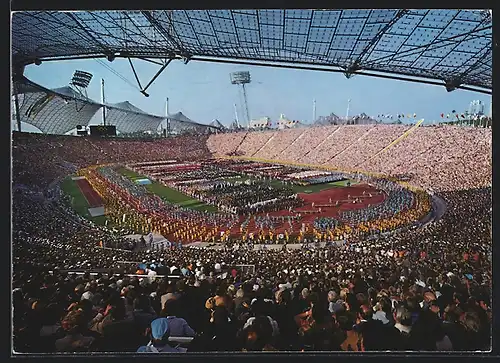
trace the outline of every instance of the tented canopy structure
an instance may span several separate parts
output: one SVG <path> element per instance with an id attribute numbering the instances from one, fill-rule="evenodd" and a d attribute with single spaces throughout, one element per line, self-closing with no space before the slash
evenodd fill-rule
<path id="1" fill-rule="evenodd" d="M 119 57 L 170 59 L 196 60 L 281 66 L 342 72 L 348 77 L 361 74 L 444 85 L 450 90 L 457 88 L 468 88 L 492 92 L 492 19 L 490 10 L 450 9 L 277 9 L 237 10 L 166 10 L 144 11 L 91 11 L 59 12 L 51 11 L 15 12 L 12 17 L 12 53 L 14 64 L 24 65 L 46 60 L 94 57 L 106 57 L 110 60 Z"/>
<path id="2" fill-rule="evenodd" d="M 20 84 L 16 87 L 18 94 L 19 112 L 20 120 L 36 127 L 44 133 L 55 134 L 64 134 L 76 128 L 77 125 L 87 125 L 101 105 L 89 99 L 84 97 L 69 87 L 64 87 L 52 90 L 47 89 L 28 81 Z"/>
<path id="3" fill-rule="evenodd" d="M 193 121 L 186 116 L 182 112 L 178 112 L 173 114 L 168 115 L 167 120 L 168 120 L 170 132 L 175 134 L 188 133 L 205 133 L 210 130 L 214 131 L 219 128 L 209 125 L 201 124 Z"/>
<path id="4" fill-rule="evenodd" d="M 44 133 L 55 134 L 64 134 L 74 129 L 79 125 L 87 126 L 93 117 L 104 105 L 89 99 L 68 86 L 51 90 L 37 84 L 24 77 L 15 79 L 13 90 L 17 94 L 18 100 L 20 121 L 35 126 Z M 106 124 L 115 125 L 119 133 L 126 134 L 147 131 L 157 131 L 159 126 L 166 118 L 147 113 L 133 105 L 129 101 L 105 105 L 106 113 Z M 194 122 L 179 112 L 169 116 L 170 122 L 177 134 L 188 132 L 204 133 L 214 127 Z"/>
<path id="5" fill-rule="evenodd" d="M 129 102 L 125 101 L 120 103 L 106 105 L 106 122 L 111 125 L 115 125 L 117 129 L 120 133 L 133 133 L 143 131 L 156 131 L 161 123 L 165 119 L 161 117 L 148 114 L 140 109 L 136 107 Z"/>
<path id="6" fill-rule="evenodd" d="M 226 127 L 218 120 L 216 119 L 212 121 L 209 125 L 217 128 L 221 130 L 225 129 Z"/>

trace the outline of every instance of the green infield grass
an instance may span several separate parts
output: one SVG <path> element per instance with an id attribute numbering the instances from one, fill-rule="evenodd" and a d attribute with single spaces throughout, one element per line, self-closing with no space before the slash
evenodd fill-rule
<path id="1" fill-rule="evenodd" d="M 196 199 L 186 195 L 181 192 L 155 181 L 151 181 L 153 184 L 145 185 L 146 189 L 152 193 L 166 200 L 171 203 L 187 208 L 196 210 L 214 212 L 218 209 L 214 206 L 208 205 Z M 116 170 L 121 174 L 127 177 L 132 180 L 144 178 L 148 178 L 147 176 L 139 174 L 129 169 L 125 168 L 120 168 Z"/>
<path id="2" fill-rule="evenodd" d="M 69 195 L 71 200 L 71 206 L 79 215 L 100 225 L 104 225 L 106 220 L 106 216 L 102 216 L 92 217 L 88 211 L 89 206 L 87 201 L 76 182 L 70 176 L 65 179 L 61 184 L 61 188 L 65 194 Z"/>

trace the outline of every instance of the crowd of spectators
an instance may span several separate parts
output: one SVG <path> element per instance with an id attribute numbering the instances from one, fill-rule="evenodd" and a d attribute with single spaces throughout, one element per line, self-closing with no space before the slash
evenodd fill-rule
<path id="1" fill-rule="evenodd" d="M 12 140 L 13 180 L 14 184 L 44 187 L 56 179 L 74 172 L 79 168 L 100 163 L 121 162 L 125 163 L 172 159 L 185 160 L 196 160 L 210 158 L 211 154 L 206 145 L 207 136 L 186 136 L 155 140 L 144 140 L 140 141 L 121 139 L 104 139 L 58 135 L 48 135 L 13 132 Z M 38 168 L 29 168 L 25 166 L 37 163 Z"/>
<path id="2" fill-rule="evenodd" d="M 344 170 L 360 170 L 391 175 L 403 174 L 412 176 L 410 182 L 419 187 L 445 191 L 450 190 L 476 188 L 491 184 L 491 158 L 492 132 L 490 128 L 483 128 L 452 126 L 421 126 L 410 130 L 410 126 L 398 125 L 374 125 L 363 125 L 323 126 L 306 129 L 297 140 L 276 157 L 277 160 L 302 164 L 322 165 L 334 167 Z M 245 157 L 254 157 L 256 152 L 267 142 L 266 148 L 272 149 L 274 143 L 281 145 L 281 135 L 284 131 L 267 131 L 265 132 L 251 132 L 243 139 L 240 133 L 211 135 L 207 143 L 210 151 L 217 155 L 227 155 L 227 145 L 235 146 Z M 271 159 L 269 155 L 258 155 L 263 159 Z"/>
<path id="3" fill-rule="evenodd" d="M 389 350 L 462 351 L 489 350 L 491 333 L 491 166 L 486 166 L 491 157 L 491 130 L 444 127 L 418 129 L 387 151 L 393 156 L 383 164 L 375 158 L 364 165 L 368 170 L 404 173 L 410 170 L 421 186 L 432 187 L 448 206 L 441 219 L 424 227 L 345 244 L 281 250 L 248 248 L 240 241 L 233 241 L 223 249 L 185 247 L 158 251 L 105 248 L 121 238 L 119 234 L 72 215 L 53 183 L 77 169 L 95 163 L 113 162 L 130 157 L 133 161 L 204 156 L 208 153 L 204 144 L 180 137 L 161 151 L 147 143 L 123 145 L 131 141 L 90 141 L 84 138 L 15 134 L 13 146 L 13 319 L 14 351 L 19 352 L 139 352 L 150 353 L 230 351 L 384 351 Z M 64 270 L 91 270 L 101 273 L 76 275 Z M 328 160 L 336 155 L 330 154 L 317 160 Z M 357 147 L 352 146 L 346 152 L 355 154 Z M 140 271 L 141 277 L 126 277 Z M 259 149 L 254 145 L 242 150 Z M 169 140 L 155 141 L 167 145 Z"/>
<path id="4" fill-rule="evenodd" d="M 362 126 L 366 131 L 360 139 L 355 141 L 351 148 L 348 144 L 345 151 L 337 155 L 332 159 L 328 163 L 342 169 L 354 169 L 359 165 L 375 155 L 384 148 L 389 145 L 410 129 L 410 126 L 396 125 L 372 125 L 372 127 L 366 126 Z"/>
<path id="5" fill-rule="evenodd" d="M 490 190 L 486 189 L 449 193 L 445 195 L 451 211 L 440 222 L 411 232 L 338 247 L 310 248 L 306 250 L 251 250 L 240 247 L 217 250 L 190 248 L 162 251 L 125 252 L 104 250 L 70 240 L 51 245 L 38 240 L 15 250 L 14 289 L 14 329 L 16 350 L 20 352 L 150 352 L 271 351 L 275 350 L 312 351 L 460 350 L 488 350 L 490 346 L 491 310 L 490 225 L 487 206 Z M 61 247 L 65 247 L 67 258 L 87 262 L 92 266 L 106 268 L 105 273 L 95 276 L 87 274 L 78 276 L 57 271 L 61 266 Z M 122 274 L 135 271 L 139 265 L 117 262 L 126 260 L 143 261 L 145 277 L 129 278 Z M 239 265 L 255 265 L 255 272 L 243 272 Z M 472 211 L 470 218 L 464 218 L 464 211 Z M 184 349 L 186 338 L 195 336 Z M 163 327 L 162 334 L 156 334 L 159 325 Z M 465 227 L 475 238 L 463 233 Z M 171 275 L 165 279 L 156 276 Z"/>
<path id="6" fill-rule="evenodd" d="M 261 148 L 257 152 L 253 154 L 253 157 L 259 158 L 270 159 L 274 159 L 284 151 L 289 145 L 293 145 L 297 138 L 305 131 L 302 129 L 287 129 L 281 131 L 277 136 L 270 138 L 268 142 Z"/>
<path id="7" fill-rule="evenodd" d="M 324 164 L 329 165 L 336 165 L 331 162 L 332 158 L 339 157 L 344 151 L 348 155 L 355 153 L 358 145 L 362 145 L 363 137 L 375 126 L 371 125 L 363 126 L 359 127 L 358 125 L 346 125 L 344 126 L 326 126 L 324 131 L 322 128 L 315 128 L 318 133 L 323 131 L 329 135 L 327 139 L 302 157 L 299 162 L 320 165 Z M 314 143 L 314 139 L 310 141 Z"/>

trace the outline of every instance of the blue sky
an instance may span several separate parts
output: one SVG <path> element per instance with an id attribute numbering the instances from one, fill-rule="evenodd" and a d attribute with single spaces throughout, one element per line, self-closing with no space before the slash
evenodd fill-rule
<path id="1" fill-rule="evenodd" d="M 444 87 L 370 77 L 357 75 L 348 80 L 340 73 L 285 69 L 266 67 L 200 62 L 192 61 L 186 65 L 181 61 L 173 61 L 148 89 L 149 98 L 144 97 L 138 90 L 114 74 L 95 60 L 71 60 L 65 61 L 44 62 L 39 66 L 31 65 L 25 68 L 25 75 L 30 79 L 48 88 L 56 88 L 68 85 L 75 70 L 87 71 L 94 75 L 88 90 L 89 97 L 100 102 L 100 79 L 104 78 L 106 86 L 106 102 L 115 103 L 127 100 L 148 113 L 165 115 L 165 98 L 169 97 L 169 113 L 181 111 L 195 122 L 208 123 L 217 118 L 226 126 L 234 120 L 234 103 L 241 104 L 241 97 L 237 86 L 231 85 L 229 74 L 235 71 L 250 71 L 253 82 L 247 88 L 250 116 L 254 118 L 268 116 L 273 120 L 277 120 L 282 112 L 287 118 L 310 122 L 313 114 L 313 99 L 316 99 L 316 116 L 324 116 L 333 112 L 340 116 L 346 116 L 347 100 L 351 98 L 350 115 L 364 113 L 374 116 L 381 114 L 416 113 L 418 119 L 423 118 L 427 121 L 438 120 L 441 113 L 461 112 L 467 109 L 471 100 L 482 100 L 486 105 L 485 113 L 489 112 L 491 96 L 470 91 L 458 90 L 448 93 Z M 147 84 L 160 66 L 139 60 L 133 60 L 142 85 Z M 127 79 L 131 84 L 137 85 L 128 60 L 116 59 L 113 63 L 103 61 Z"/>

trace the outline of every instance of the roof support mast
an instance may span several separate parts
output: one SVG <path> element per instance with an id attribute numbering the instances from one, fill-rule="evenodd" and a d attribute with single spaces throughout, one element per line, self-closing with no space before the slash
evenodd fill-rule
<path id="1" fill-rule="evenodd" d="M 237 128 L 239 128 L 240 127 L 238 117 L 237 106 L 235 102 L 234 105 L 235 119 Z"/>
<path id="2" fill-rule="evenodd" d="M 102 117 L 103 125 L 106 126 L 106 110 L 105 101 L 104 84 L 104 79 L 101 79 L 101 100 L 103 105 L 105 105 L 102 108 Z"/>
<path id="3" fill-rule="evenodd" d="M 21 121 L 19 107 L 18 93 L 14 89 L 14 95 L 15 111 L 16 115 L 17 127 L 18 131 L 21 132 Z"/>
<path id="4" fill-rule="evenodd" d="M 134 66 L 130 58 L 131 57 L 127 57 L 129 61 L 129 63 L 131 67 L 135 77 L 140 89 L 140 93 L 142 93 L 145 97 L 149 97 L 149 95 L 146 91 L 151 85 L 160 75 L 175 57 L 168 58 L 167 60 L 157 72 L 145 87 L 142 87 L 136 71 Z"/>
<path id="5" fill-rule="evenodd" d="M 169 114 L 169 99 L 167 96 L 165 106 L 165 114 L 167 126 L 166 129 L 166 136 L 169 136 L 171 132 L 171 128 Z"/>

